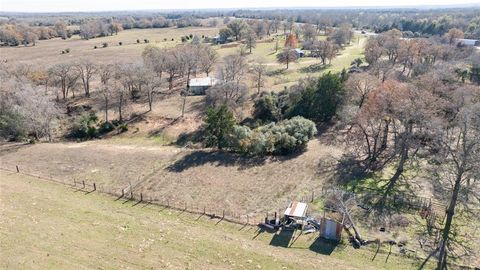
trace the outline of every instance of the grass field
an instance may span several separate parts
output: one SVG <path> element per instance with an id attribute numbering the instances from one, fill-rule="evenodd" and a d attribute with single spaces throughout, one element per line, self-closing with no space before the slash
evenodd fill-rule
<path id="1" fill-rule="evenodd" d="M 373 249 L 365 248 L 356 250 L 345 244 L 336 245 L 316 239 L 316 235 L 301 235 L 260 233 L 254 228 L 231 224 L 151 205 L 140 204 L 138 205 L 96 193 L 87 194 L 65 186 L 25 176 L 0 171 L 0 250 L 0 268 L 5 269 L 185 269 L 393 269 L 411 269 L 416 267 L 417 263 L 403 257 L 392 255 L 387 258 L 387 247 L 382 248 L 373 261 L 374 254 Z"/>
<path id="2" fill-rule="evenodd" d="M 121 31 L 117 35 L 95 38 L 88 40 L 83 40 L 78 36 L 74 36 L 70 39 L 64 40 L 58 38 L 50 40 L 38 41 L 36 46 L 2 47 L 0 49 L 0 59 L 12 62 L 30 63 L 31 64 L 42 65 L 75 60 L 81 57 L 89 59 L 97 63 L 122 62 L 132 62 L 141 61 L 141 54 L 144 48 L 148 45 L 142 40 L 147 39 L 153 44 L 164 47 L 170 47 L 181 43 L 181 37 L 190 34 L 202 36 L 215 36 L 218 32 L 220 28 L 194 27 L 186 28 L 169 28 L 147 29 L 137 29 Z M 61 55 L 61 51 L 70 48 L 70 53 Z M 102 48 L 104 42 L 108 42 L 108 47 Z M 140 39 L 141 43 L 137 44 L 136 39 Z M 121 47 L 118 42 L 123 42 Z M 99 47 L 94 50 L 94 46 Z M 174 41 L 170 41 L 173 37 Z"/>

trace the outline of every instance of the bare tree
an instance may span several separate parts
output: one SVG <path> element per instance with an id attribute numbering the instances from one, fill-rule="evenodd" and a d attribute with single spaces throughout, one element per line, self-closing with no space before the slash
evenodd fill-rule
<path id="1" fill-rule="evenodd" d="M 214 106 L 225 105 L 232 109 L 238 108 L 240 106 L 244 104 L 248 95 L 248 89 L 245 84 L 232 81 L 223 82 L 214 86 L 207 90 L 207 104 Z"/>
<path id="2" fill-rule="evenodd" d="M 49 69 L 49 74 L 52 78 L 54 84 L 61 87 L 62 96 L 64 101 L 68 95 L 70 90 L 72 91 L 73 97 L 75 97 L 75 92 L 74 92 L 79 76 L 78 72 L 75 72 L 73 65 L 68 63 L 61 63 L 55 65 Z M 57 94 L 57 101 L 59 98 Z"/>
<path id="3" fill-rule="evenodd" d="M 218 53 L 210 46 L 206 45 L 201 47 L 203 48 L 200 50 L 199 63 L 199 67 L 206 75 L 208 77 L 214 66 L 218 60 Z"/>
<path id="4" fill-rule="evenodd" d="M 245 59 L 239 55 L 230 55 L 223 58 L 223 62 L 218 71 L 220 79 L 226 82 L 234 82 L 239 83 L 244 77 L 247 71 L 247 63 Z"/>
<path id="5" fill-rule="evenodd" d="M 480 95 L 478 88 L 470 87 L 461 87 L 456 90 L 452 98 L 451 107 L 455 112 L 453 120 L 446 124 L 443 132 L 442 141 L 443 156 L 441 158 L 440 166 L 439 170 L 443 172 L 441 175 L 447 183 L 445 184 L 451 194 L 448 206 L 446 212 L 446 218 L 442 232 L 442 236 L 438 250 L 439 255 L 438 258 L 437 269 L 442 270 L 447 268 L 448 250 L 453 239 L 452 228 L 456 208 L 461 200 L 461 192 L 473 192 L 478 189 L 472 187 L 471 184 L 480 174 L 480 103 L 478 99 Z M 478 194 L 475 194 L 476 199 L 478 200 Z M 466 197 L 468 200 L 468 193 Z"/>
<path id="6" fill-rule="evenodd" d="M 365 73 L 359 73 L 350 75 L 348 79 L 345 83 L 345 89 L 347 92 L 347 97 L 351 103 L 361 108 L 365 102 L 369 93 L 377 87 L 381 83 L 375 77 Z"/>
<path id="7" fill-rule="evenodd" d="M 249 49 L 249 53 L 252 53 L 252 48 L 255 48 L 256 46 L 256 39 L 257 35 L 255 33 L 251 28 L 247 28 L 243 35 L 245 38 L 245 40 L 246 48 Z"/>
<path id="8" fill-rule="evenodd" d="M 257 94 L 260 94 L 261 87 L 263 87 L 265 83 L 265 77 L 267 72 L 267 68 L 265 64 L 261 61 L 259 61 L 259 62 L 253 65 L 250 71 L 250 72 L 253 76 L 255 84 L 255 86 L 257 89 Z"/>
<path id="9" fill-rule="evenodd" d="M 298 57 L 298 56 L 295 50 L 289 47 L 285 47 L 283 51 L 278 54 L 277 55 L 277 61 L 281 63 L 286 64 L 286 69 L 288 69 L 290 63 L 293 62 L 297 61 Z"/>
<path id="10" fill-rule="evenodd" d="M 102 65 L 98 68 L 100 79 L 101 84 L 100 89 L 100 91 L 103 97 L 104 105 L 105 118 L 105 122 L 108 122 L 108 115 L 109 103 L 110 99 L 112 96 L 112 90 L 113 86 L 111 82 L 111 79 L 113 75 L 114 71 L 114 66 L 112 65 Z"/>
<path id="11" fill-rule="evenodd" d="M 82 80 L 82 84 L 85 92 L 85 97 L 90 97 L 90 82 L 96 73 L 96 68 L 94 64 L 89 60 L 83 59 L 85 60 L 82 60 L 78 63 L 75 66 L 79 74 L 80 79 Z"/>

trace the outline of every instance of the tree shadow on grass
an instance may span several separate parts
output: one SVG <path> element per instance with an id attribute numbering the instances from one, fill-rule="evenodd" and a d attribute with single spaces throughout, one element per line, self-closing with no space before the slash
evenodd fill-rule
<path id="1" fill-rule="evenodd" d="M 326 69 L 332 65 L 329 64 L 325 65 L 321 63 L 316 63 L 318 64 L 314 64 L 304 67 L 303 66 L 300 70 L 300 72 L 305 73 L 314 73 L 322 71 Z"/>
<path id="2" fill-rule="evenodd" d="M 319 237 L 317 237 L 314 242 L 310 245 L 309 250 L 318 253 L 325 255 L 331 255 L 335 249 L 336 249 L 340 242 L 336 241 L 329 240 Z"/>
<path id="3" fill-rule="evenodd" d="M 284 156 L 248 156 L 221 151 L 207 150 L 197 150 L 186 155 L 168 167 L 167 170 L 171 172 L 181 172 L 190 168 L 201 166 L 208 164 L 225 167 L 234 166 L 238 166 L 241 170 L 257 166 L 260 166 L 265 164 L 267 160 L 275 162 L 282 162 L 297 157 L 304 152 L 300 151 Z"/>

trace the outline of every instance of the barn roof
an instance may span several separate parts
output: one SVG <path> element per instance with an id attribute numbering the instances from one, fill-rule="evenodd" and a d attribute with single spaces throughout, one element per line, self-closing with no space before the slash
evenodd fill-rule
<path id="1" fill-rule="evenodd" d="M 202 78 L 196 78 L 190 79 L 189 84 L 189 86 L 194 86 L 198 87 L 207 86 L 211 86 L 215 85 L 218 81 L 216 78 L 208 77 L 204 77 Z"/>

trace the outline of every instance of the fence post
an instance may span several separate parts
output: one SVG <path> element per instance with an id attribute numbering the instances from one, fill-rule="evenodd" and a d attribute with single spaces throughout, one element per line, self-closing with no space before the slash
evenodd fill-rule
<path id="1" fill-rule="evenodd" d="M 315 201 L 314 200 L 314 192 L 312 189 L 312 195 L 311 193 L 312 197 L 311 198 L 311 202 Z"/>
<path id="2" fill-rule="evenodd" d="M 18 165 L 16 165 L 16 169 L 17 173 L 19 173 L 19 169 Z"/>
<path id="3" fill-rule="evenodd" d="M 93 186 L 93 191 L 96 191 L 96 183 L 94 181 Z"/>
<path id="4" fill-rule="evenodd" d="M 124 189 L 122 187 L 122 191 L 121 198 L 123 198 L 125 194 L 124 193 Z"/>
<path id="5" fill-rule="evenodd" d="M 83 189 L 85 189 L 85 181 L 83 180 L 82 179 Z"/>
<path id="6" fill-rule="evenodd" d="M 143 200 L 143 195 L 144 194 L 140 193 L 140 202 L 144 201 Z"/>
<path id="7" fill-rule="evenodd" d="M 225 215 L 225 210 L 223 210 L 222 215 L 222 219 L 224 219 Z"/>
<path id="8" fill-rule="evenodd" d="M 206 214 L 206 207 L 204 206 L 203 210 L 203 214 Z"/>
<path id="9" fill-rule="evenodd" d="M 134 196 L 133 198 L 133 192 L 134 191 L 130 190 L 130 200 L 133 200 Z"/>

